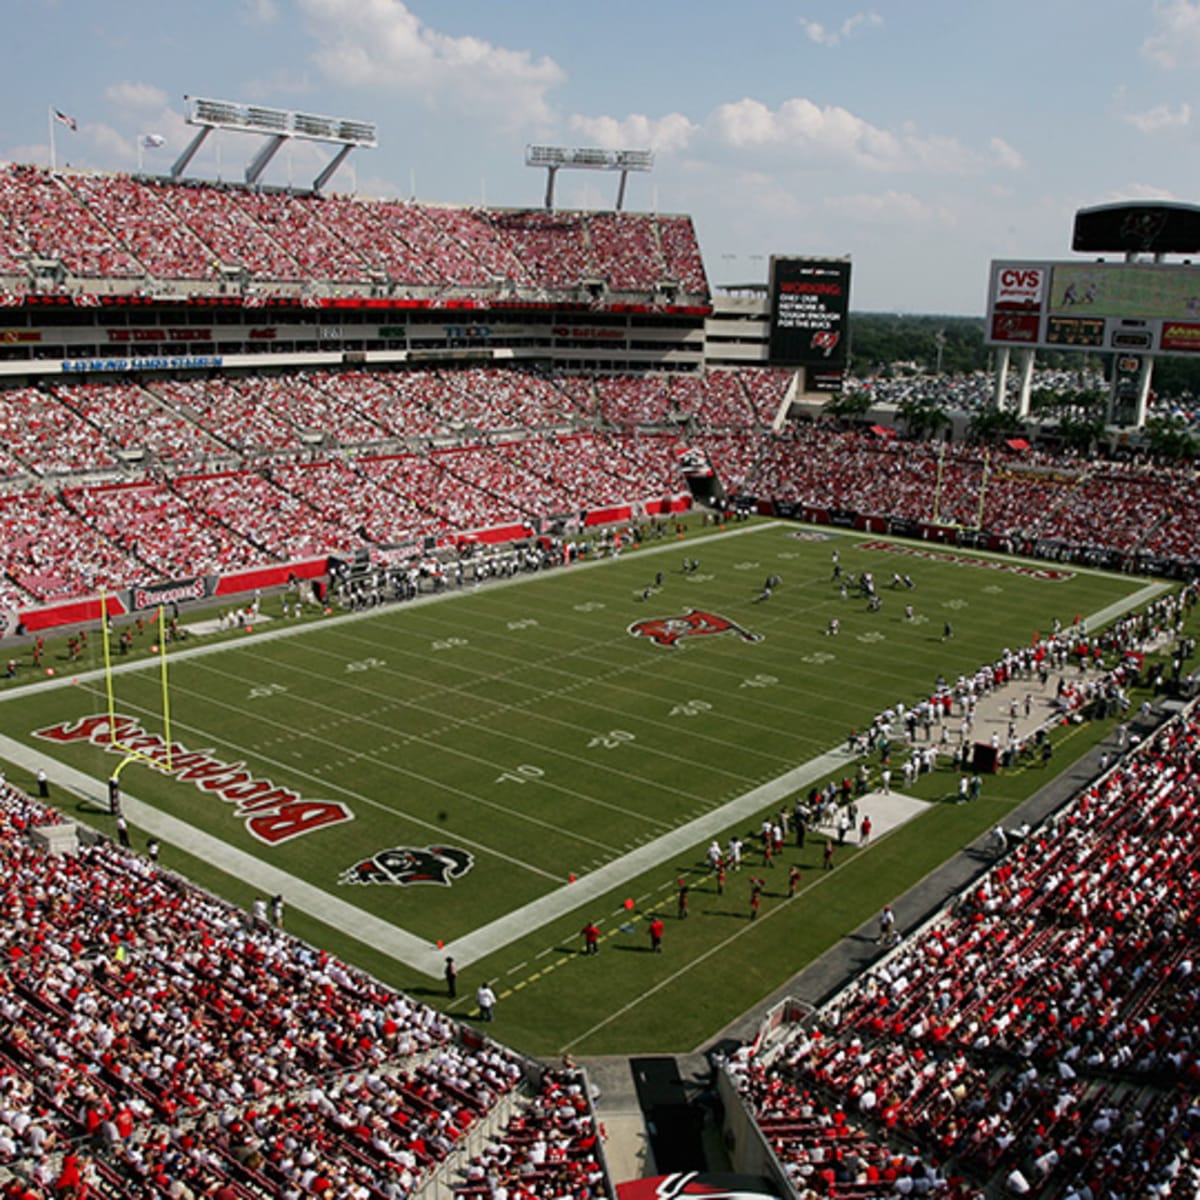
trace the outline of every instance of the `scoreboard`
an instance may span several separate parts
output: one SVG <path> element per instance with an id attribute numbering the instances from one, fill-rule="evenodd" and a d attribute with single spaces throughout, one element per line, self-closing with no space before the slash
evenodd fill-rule
<path id="1" fill-rule="evenodd" d="M 772 256 L 769 285 L 770 315 L 768 360 L 771 366 L 805 367 L 807 391 L 839 391 L 846 362 L 851 261 L 847 258 L 803 258 Z"/>
<path id="2" fill-rule="evenodd" d="M 1146 355 L 1184 355 L 1200 353 L 1200 267 L 1188 263 L 1080 261 L 1064 262 L 1030 261 L 992 261 L 985 340 L 990 344 L 1049 349 L 1075 348 Z"/>

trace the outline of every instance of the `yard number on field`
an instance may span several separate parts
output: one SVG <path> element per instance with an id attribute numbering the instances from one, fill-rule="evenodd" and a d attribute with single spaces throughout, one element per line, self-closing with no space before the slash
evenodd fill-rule
<path id="1" fill-rule="evenodd" d="M 768 687 L 778 682 L 778 678 L 769 674 L 759 674 L 742 680 L 738 687 L 743 688 L 761 688 Z"/>
<path id="2" fill-rule="evenodd" d="M 711 703 L 698 699 L 691 699 L 681 704 L 675 705 L 670 711 L 670 716 L 678 716 L 693 717 L 712 710 Z"/>
<path id="3" fill-rule="evenodd" d="M 588 744 L 588 748 L 614 749 L 637 740 L 635 734 L 629 731 L 617 729 L 593 737 Z"/>
<path id="4" fill-rule="evenodd" d="M 521 784 L 542 778 L 545 774 L 543 769 L 531 764 L 521 764 L 511 770 L 504 772 L 496 778 L 496 783 L 509 782 Z"/>
<path id="5" fill-rule="evenodd" d="M 279 683 L 273 683 L 255 686 L 249 693 L 249 699 L 253 700 L 267 698 L 276 695 L 284 694 L 288 691 L 287 686 Z"/>
<path id="6" fill-rule="evenodd" d="M 468 644 L 468 639 L 457 637 L 450 637 L 443 639 L 431 642 L 431 650 L 444 650 L 464 646 Z"/>
<path id="7" fill-rule="evenodd" d="M 363 672 L 382 667 L 386 665 L 386 661 L 375 657 L 368 657 L 361 660 L 353 661 L 347 663 L 345 668 L 346 672 Z"/>
<path id="8" fill-rule="evenodd" d="M 811 665 L 822 665 L 834 661 L 836 656 L 832 653 L 821 651 L 816 651 L 801 657 L 801 661 Z"/>

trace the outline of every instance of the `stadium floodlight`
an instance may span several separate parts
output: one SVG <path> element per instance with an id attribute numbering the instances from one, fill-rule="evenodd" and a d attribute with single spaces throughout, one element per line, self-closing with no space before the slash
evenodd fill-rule
<path id="1" fill-rule="evenodd" d="M 622 211 L 627 178 L 629 171 L 652 171 L 654 160 L 653 151 L 646 149 L 609 150 L 600 148 L 578 147 L 574 148 L 539 145 L 526 145 L 525 165 L 547 170 L 546 209 L 552 209 L 555 178 L 558 170 L 564 168 L 619 171 L 621 176 L 615 210 Z"/>
<path id="2" fill-rule="evenodd" d="M 199 127 L 199 131 L 172 166 L 169 176 L 178 180 L 212 129 L 268 135 L 268 141 L 245 169 L 246 184 L 256 184 L 281 146 L 290 138 L 331 142 L 341 146 L 331 162 L 313 182 L 314 192 L 320 190 L 354 148 L 375 148 L 377 144 L 377 128 L 374 123 L 212 99 L 184 96 L 188 106 L 187 123 Z"/>

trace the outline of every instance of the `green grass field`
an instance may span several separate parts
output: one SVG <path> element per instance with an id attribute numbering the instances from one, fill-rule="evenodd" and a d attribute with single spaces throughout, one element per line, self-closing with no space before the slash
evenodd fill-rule
<path id="1" fill-rule="evenodd" d="M 495 1034 L 528 1051 L 594 1053 L 692 1049 L 1045 781 L 1029 772 L 996 777 L 977 806 L 940 805 L 862 851 L 847 850 L 834 873 L 822 875 L 815 847 L 787 855 L 753 925 L 740 884 L 718 898 L 702 867 L 704 845 L 676 832 L 836 748 L 890 702 L 924 696 L 940 673 L 952 679 L 1052 625 L 1124 605 L 1147 581 L 1065 569 L 1060 580 L 980 564 L 883 552 L 870 537 L 757 522 L 711 536 L 651 542 L 620 557 L 368 614 L 284 622 L 271 598 L 254 633 L 191 640 L 171 649 L 172 773 L 133 763 L 122 770 L 123 791 L 171 827 L 145 820 L 165 841 L 163 861 L 240 902 L 280 889 L 290 898 L 289 927 L 422 997 L 441 996 L 441 952 L 460 954 L 460 999 L 450 1010 L 469 1017 L 474 984 L 491 977 L 501 995 Z M 38 738 L 34 732 L 107 713 L 97 632 L 82 663 L 54 662 L 58 686 L 10 687 L 0 694 L 0 734 L 97 781 L 55 798 L 102 828 L 112 825 L 80 796 L 97 796 L 119 760 L 105 745 Z M 116 709 L 152 735 L 164 732 L 159 680 L 147 630 L 114 679 Z M 736 628 L 682 637 L 672 649 L 628 632 L 632 623 L 698 611 L 725 619 Z M 881 613 L 840 595 L 830 573 L 835 546 L 845 572 L 873 571 L 884 599 Z M 383 860 L 396 873 L 428 870 L 432 847 L 445 882 L 355 882 L 382 851 L 418 851 Z M 646 954 L 646 918 L 660 907 L 668 924 L 664 955 Z M 947 773 L 922 780 L 917 793 L 933 801 L 951 793 L 955 780 Z M 793 860 L 806 872 L 798 900 L 783 903 L 783 876 Z M 601 955 L 579 955 L 581 925 L 601 921 Z M 676 879 L 692 882 L 691 917 L 674 920 Z M 740 813 L 720 834 L 757 829 L 759 814 Z M 346 818 L 270 841 L 322 813 Z M 27 786 L 31 772 L 12 751 L 9 778 Z M 913 576 L 915 591 L 888 589 L 893 570 Z M 1066 731 L 1080 750 L 1097 734 L 1086 727 Z M 784 580 L 767 601 L 756 601 L 770 573 Z M 700 560 L 692 575 L 680 570 L 685 555 Z M 832 616 L 842 621 L 838 637 L 825 634 Z M 663 585 L 641 598 L 661 570 Z"/>

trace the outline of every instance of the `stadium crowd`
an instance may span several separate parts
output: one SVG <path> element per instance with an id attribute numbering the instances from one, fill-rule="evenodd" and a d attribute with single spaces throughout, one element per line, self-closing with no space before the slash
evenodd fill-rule
<path id="1" fill-rule="evenodd" d="M 690 375 L 557 376 L 514 368 L 451 370 L 277 372 L 263 375 L 80 384 L 49 382 L 0 394 L 0 522 L 5 528 L 0 603 L 14 607 L 176 577 L 189 565 L 207 573 L 427 538 L 450 539 L 486 529 L 533 528 L 545 517 L 661 500 L 687 491 L 680 459 L 714 473 L 727 493 L 766 505 L 789 505 L 815 518 L 937 526 L 940 539 L 984 538 L 995 548 L 1144 569 L 1200 558 L 1200 497 L 1190 470 L 1031 451 L 914 441 L 809 422 L 767 431 L 790 387 L 790 373 L 757 369 Z"/>
<path id="2" fill-rule="evenodd" d="M 312 557 L 428 537 L 444 538 L 495 527 L 534 526 L 541 517 L 671 497 L 685 489 L 676 465 L 675 438 L 655 431 L 608 433 L 582 417 L 591 382 L 574 378 L 563 385 L 538 373 L 475 369 L 460 373 L 427 371 L 391 374 L 304 372 L 242 378 L 169 379 L 147 384 L 55 384 L 9 391 L 0 412 L 10 451 L 7 483 L 0 487 L 0 519 L 6 530 L 0 602 L 9 607 L 88 594 L 97 589 Z M 722 380 L 708 388 L 691 383 L 685 390 L 699 409 L 713 396 L 733 396 L 718 414 L 743 428 L 749 411 L 735 381 Z M 442 450 L 430 447 L 434 436 L 454 442 Z M 139 452 L 136 462 L 120 458 L 130 448 Z M 76 487 L 74 480 L 103 481 Z"/>
<path id="3" fill-rule="evenodd" d="M 0 169 L 0 273 L 25 277 L 30 258 L 57 263 L 79 280 L 221 281 L 233 270 L 253 287 L 269 290 L 276 285 L 387 285 L 393 294 L 413 289 L 490 289 L 498 294 L 511 287 L 548 292 L 580 288 L 586 281 L 603 278 L 611 290 L 650 295 L 665 283 L 695 295 L 707 295 L 708 285 L 690 217 L 621 213 L 574 213 L 445 207 L 409 202 L 293 194 L 199 182 L 176 183 L 129 176 L 53 172 L 34 166 L 8 165 Z"/>
<path id="4" fill-rule="evenodd" d="M 1172 468 L 1140 462 L 1094 461 L 1022 450 L 989 450 L 973 445 L 901 440 L 863 431 L 838 431 L 812 423 L 792 425 L 783 435 L 766 441 L 743 475 L 722 473 L 729 490 L 826 511 L 835 510 L 886 519 L 986 531 L 1011 549 L 1053 555 L 1155 556 L 1169 546 L 1175 558 L 1194 558 L 1200 546 L 1189 534 L 1196 485 L 1191 468 Z"/>
<path id="5" fill-rule="evenodd" d="M 238 911 L 132 852 L 100 839 L 74 853 L 48 853 L 28 839 L 31 829 L 63 820 L 51 809 L 0 783 L 0 852 L 6 920 L 0 941 L 0 1195 L 26 1200 L 211 1196 L 226 1200 L 312 1197 L 402 1200 L 440 1169 L 467 1194 L 478 1194 L 481 1163 L 495 1197 L 502 1177 L 524 1196 L 595 1198 L 608 1194 L 594 1117 L 578 1076 L 541 1069 L 283 932 L 268 917 Z"/>
<path id="6" fill-rule="evenodd" d="M 498 1196 L 542 1195 L 588 1200 L 605 1194 L 605 1174 L 598 1148 L 600 1144 L 596 1119 L 588 1099 L 582 1077 L 569 1069 L 545 1072 L 537 1095 L 529 1106 L 513 1116 L 466 1168 L 465 1183 L 455 1188 L 455 1195 L 472 1200 L 491 1200 Z"/>
<path id="7" fill-rule="evenodd" d="M 975 1197 L 997 1194 L 1093 1198 L 1113 1196 L 1193 1196 L 1200 1185 L 1200 1107 L 1195 1100 L 1200 1064 L 1196 1027 L 1200 1004 L 1195 958 L 1200 919 L 1194 892 L 1200 847 L 1197 821 L 1199 718 L 1193 709 L 1137 748 L 1042 829 L 1006 836 L 1017 843 L 984 878 L 814 1015 L 758 1054 L 746 1047 L 730 1063 L 738 1087 L 802 1197 L 928 1195 Z"/>

